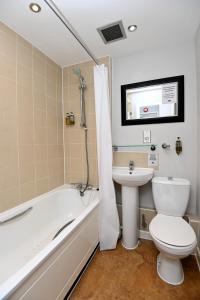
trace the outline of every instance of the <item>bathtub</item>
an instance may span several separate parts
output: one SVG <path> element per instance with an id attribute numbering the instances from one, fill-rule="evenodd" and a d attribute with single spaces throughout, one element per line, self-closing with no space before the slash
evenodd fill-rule
<path id="1" fill-rule="evenodd" d="M 98 244 L 98 192 L 94 190 L 87 191 L 84 197 L 80 197 L 78 191 L 72 188 L 63 185 L 62 187 L 42 195 L 14 208 L 0 214 L 0 299 L 10 299 L 14 300 L 18 299 L 29 300 L 47 300 L 63 299 L 73 284 L 89 258 Z"/>

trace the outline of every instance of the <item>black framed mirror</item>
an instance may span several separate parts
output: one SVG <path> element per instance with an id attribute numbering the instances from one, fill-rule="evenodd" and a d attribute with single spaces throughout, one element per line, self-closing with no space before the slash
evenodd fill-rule
<path id="1" fill-rule="evenodd" d="M 177 76 L 147 81 L 128 84 L 121 86 L 121 114 L 122 126 L 146 124 L 163 123 L 180 122 L 184 122 L 184 75 L 180 75 L 182 76 Z"/>

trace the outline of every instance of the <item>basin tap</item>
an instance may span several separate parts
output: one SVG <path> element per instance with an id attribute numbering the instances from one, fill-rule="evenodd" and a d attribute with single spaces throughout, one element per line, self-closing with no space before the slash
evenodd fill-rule
<path id="1" fill-rule="evenodd" d="M 131 160 L 129 162 L 129 171 L 133 171 L 134 167 L 134 162 L 135 161 Z"/>

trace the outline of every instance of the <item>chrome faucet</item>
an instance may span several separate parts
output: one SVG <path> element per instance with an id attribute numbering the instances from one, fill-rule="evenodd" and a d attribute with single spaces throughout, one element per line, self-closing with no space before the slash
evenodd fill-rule
<path id="1" fill-rule="evenodd" d="M 86 185 L 82 183 L 71 183 L 72 187 L 78 190 L 79 191 L 80 191 L 84 188 L 85 188 Z M 87 190 L 89 190 L 93 189 L 93 186 L 92 185 L 88 185 L 87 188 Z"/>
<path id="2" fill-rule="evenodd" d="M 129 162 L 129 171 L 133 171 L 134 167 L 134 162 L 135 161 L 131 160 Z"/>

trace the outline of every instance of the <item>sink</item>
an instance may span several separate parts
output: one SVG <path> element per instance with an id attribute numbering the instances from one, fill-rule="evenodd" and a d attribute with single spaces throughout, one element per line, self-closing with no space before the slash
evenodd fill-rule
<path id="1" fill-rule="evenodd" d="M 113 180 L 119 184 L 129 187 L 136 187 L 141 186 L 145 184 L 150 180 L 152 179 L 153 175 L 153 169 L 149 168 L 134 168 L 133 171 L 129 171 L 129 168 L 127 167 L 113 167 L 113 171 L 112 172 L 113 176 Z"/>
<path id="2" fill-rule="evenodd" d="M 122 228 L 123 226 L 122 233 L 122 244 L 125 248 L 130 250 L 137 248 L 138 244 L 139 230 L 139 187 L 146 184 L 152 179 L 154 172 L 153 168 L 134 168 L 131 172 L 128 167 L 117 167 L 113 166 L 112 172 L 113 180 L 122 186 Z"/>

